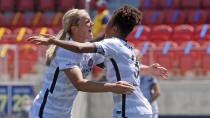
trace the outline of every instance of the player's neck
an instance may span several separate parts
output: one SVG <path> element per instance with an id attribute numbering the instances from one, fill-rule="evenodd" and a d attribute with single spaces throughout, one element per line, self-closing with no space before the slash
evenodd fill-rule
<path id="1" fill-rule="evenodd" d="M 80 37 L 72 36 L 72 40 L 77 42 L 84 43 L 86 41 Z"/>

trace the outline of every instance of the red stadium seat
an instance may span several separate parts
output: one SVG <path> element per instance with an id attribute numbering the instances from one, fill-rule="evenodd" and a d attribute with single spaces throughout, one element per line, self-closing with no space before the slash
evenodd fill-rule
<path id="1" fill-rule="evenodd" d="M 181 0 L 160 0 L 160 7 L 164 9 L 167 8 L 180 8 L 180 6 Z"/>
<path id="2" fill-rule="evenodd" d="M 33 34 L 33 32 L 30 28 L 22 27 L 20 28 L 18 28 L 14 29 L 13 33 L 16 37 L 11 40 L 10 43 L 28 43 L 24 40 L 29 37 Z"/>
<path id="3" fill-rule="evenodd" d="M 17 58 L 18 62 L 18 78 L 21 78 L 23 74 L 30 73 L 34 73 L 33 67 L 37 61 L 38 59 L 38 51 L 37 46 L 35 46 L 31 44 L 21 44 L 19 45 L 18 46 L 18 60 Z M 7 53 L 8 55 L 8 61 L 11 63 L 8 63 L 8 72 L 11 78 L 15 77 L 14 76 L 14 50 L 8 49 Z"/>
<path id="4" fill-rule="evenodd" d="M 144 10 L 143 13 L 143 22 L 142 20 L 143 25 L 158 25 L 163 23 L 164 19 L 164 13 L 162 11 L 156 10 Z"/>
<path id="5" fill-rule="evenodd" d="M 43 27 L 41 28 L 36 28 L 34 32 L 34 34 L 46 34 L 44 33 L 50 34 L 54 34 L 54 32 L 51 28 Z"/>
<path id="6" fill-rule="evenodd" d="M 32 27 L 42 27 L 47 26 L 47 17 L 45 16 L 46 15 L 41 12 L 38 12 L 36 13 L 32 16 L 31 16 L 29 25 Z"/>
<path id="7" fill-rule="evenodd" d="M 62 12 L 58 12 L 54 14 L 50 19 L 50 25 L 53 29 L 55 32 L 56 34 L 62 27 L 62 18 L 64 14 Z"/>
<path id="8" fill-rule="evenodd" d="M 210 41 L 210 25 L 208 24 L 204 24 L 197 26 L 195 29 L 195 31 L 194 40 L 199 42 L 201 44 L 205 43 L 206 41 Z"/>
<path id="9" fill-rule="evenodd" d="M 179 10 L 165 10 L 166 15 L 166 19 L 164 20 L 166 20 L 165 23 L 169 25 L 176 25 L 185 23 L 186 19 L 186 16 L 185 11 Z"/>
<path id="10" fill-rule="evenodd" d="M 210 8 L 210 4 L 209 0 L 202 0 L 202 6 L 205 8 L 209 9 Z"/>
<path id="11" fill-rule="evenodd" d="M 11 38 L 12 31 L 9 29 L 4 27 L 0 27 L 0 44 L 1 44 L 9 43 L 9 41 Z"/>
<path id="12" fill-rule="evenodd" d="M 200 44 L 198 42 L 192 41 L 186 41 L 184 42 L 181 43 L 183 44 L 179 45 L 183 48 L 185 48 L 185 49 L 179 52 L 178 55 L 179 61 L 178 65 L 180 70 L 180 74 L 182 75 L 186 75 L 184 74 L 189 71 L 193 71 L 196 72 L 199 66 L 199 63 L 200 59 L 199 61 L 200 56 L 198 52 L 198 50 L 191 49 L 189 48 L 193 47 L 191 48 L 196 48 L 200 47 Z M 187 49 L 190 49 L 190 50 L 187 51 Z M 191 46 L 190 44 L 191 42 Z"/>
<path id="13" fill-rule="evenodd" d="M 0 12 L 1 10 L 4 11 L 12 11 L 14 8 L 14 0 L 5 0 L 7 1 L 3 0 L 0 0 Z"/>
<path id="14" fill-rule="evenodd" d="M 34 8 L 34 0 L 17 0 L 18 6 L 18 10 L 22 11 L 33 10 Z"/>
<path id="15" fill-rule="evenodd" d="M 94 10 L 96 7 L 96 0 L 91 0 L 89 4 L 89 6 L 90 10 Z M 84 9 L 85 9 L 85 0 L 79 0 L 79 8 Z"/>
<path id="16" fill-rule="evenodd" d="M 58 4 L 59 10 L 65 11 L 75 7 L 75 0 L 60 0 L 58 1 L 59 3 Z"/>
<path id="17" fill-rule="evenodd" d="M 202 51 L 201 56 L 201 66 L 203 75 L 206 75 L 209 70 L 210 72 L 210 51 L 208 51 L 210 46 L 210 41 L 205 42 L 202 46 L 207 48 L 205 49 L 207 50 Z"/>
<path id="18" fill-rule="evenodd" d="M 158 1 L 156 0 L 140 0 L 140 9 L 139 7 L 140 10 L 145 9 L 154 9 L 158 7 Z"/>
<path id="19" fill-rule="evenodd" d="M 198 9 L 196 10 L 190 10 L 188 13 L 187 23 L 192 24 L 203 24 L 207 23 L 208 16 L 208 12 L 204 10 Z"/>
<path id="20" fill-rule="evenodd" d="M 37 46 L 30 44 L 21 44 L 23 45 L 19 45 L 19 49 L 18 50 L 19 54 L 18 58 L 19 57 L 18 61 L 19 60 L 18 64 L 19 62 L 19 65 L 25 65 L 23 66 L 19 66 L 19 77 L 21 78 L 23 74 L 30 73 L 34 73 L 33 67 L 37 61 L 38 59 L 38 51 Z"/>
<path id="21" fill-rule="evenodd" d="M 146 41 L 150 39 L 151 31 L 151 29 L 147 26 L 143 25 L 139 25 L 139 26 L 134 27 L 133 31 L 128 35 L 127 40 L 135 43 L 136 42 L 142 41 Z"/>
<path id="22" fill-rule="evenodd" d="M 161 41 L 163 42 L 159 43 L 158 48 L 163 48 L 161 49 L 156 49 L 154 52 L 154 58 L 155 62 L 159 63 L 161 65 L 171 71 L 173 71 L 174 75 L 175 73 L 176 75 L 175 70 L 177 67 L 177 63 L 176 50 L 170 50 L 178 47 L 178 46 L 175 42 L 171 41 Z"/>
<path id="23" fill-rule="evenodd" d="M 147 41 L 143 41 L 145 42 L 138 42 L 135 47 L 141 51 L 143 56 L 142 60 L 142 64 L 147 65 L 148 65 L 152 64 L 151 60 L 152 60 L 151 54 L 152 52 L 153 51 L 147 49 L 155 48 L 156 47 L 155 43 Z"/>
<path id="24" fill-rule="evenodd" d="M 167 25 L 157 25 L 159 26 L 154 26 L 152 30 L 151 40 L 157 44 L 162 41 L 170 40 L 173 30 L 171 26 Z"/>
<path id="25" fill-rule="evenodd" d="M 26 19 L 25 15 L 19 12 L 12 14 L 9 19 L 10 21 L 9 25 L 13 28 L 14 27 L 21 27 L 26 25 Z"/>
<path id="26" fill-rule="evenodd" d="M 3 27 L 1 26 L 6 26 L 6 19 L 4 15 L 5 14 L 0 13 L 0 26 Z"/>
<path id="27" fill-rule="evenodd" d="M 174 28 L 174 32 L 172 36 L 172 40 L 178 43 L 179 44 L 185 41 L 188 41 L 193 40 L 194 36 L 193 38 L 194 34 L 194 30 L 193 26 L 189 25 L 179 25 Z"/>
<path id="28" fill-rule="evenodd" d="M 44 11 L 49 10 L 53 10 L 54 8 L 54 0 L 39 0 L 38 2 L 39 10 L 46 10 Z"/>
<path id="29" fill-rule="evenodd" d="M 201 0 L 181 0 L 181 4 L 182 8 L 201 8 Z"/>

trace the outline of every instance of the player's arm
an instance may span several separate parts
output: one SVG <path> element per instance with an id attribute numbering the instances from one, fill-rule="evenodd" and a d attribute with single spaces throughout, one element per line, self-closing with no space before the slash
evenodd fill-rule
<path id="1" fill-rule="evenodd" d="M 83 78 L 81 70 L 77 67 L 73 68 L 64 70 L 65 73 L 75 87 L 76 88 L 80 91 L 87 92 L 111 92 L 121 94 L 126 94 L 130 93 L 134 90 L 132 85 L 131 85 L 127 82 L 124 81 L 120 81 L 115 83 L 100 83 L 91 81 L 84 79 Z"/>
<path id="2" fill-rule="evenodd" d="M 149 75 L 153 77 L 158 78 L 167 79 L 168 75 L 168 70 L 165 68 L 156 63 L 154 64 L 153 64 L 149 66 L 148 66 L 141 64 L 140 67 L 140 75 Z"/>
<path id="3" fill-rule="evenodd" d="M 153 91 L 154 89 L 154 92 L 151 96 L 149 100 L 150 103 L 154 103 L 152 102 L 155 101 L 160 95 L 160 89 L 159 84 L 153 84 L 151 88 Z"/>
<path id="4" fill-rule="evenodd" d="M 73 41 L 66 41 L 60 40 L 56 40 L 55 36 L 48 34 L 39 34 L 42 36 L 33 36 L 27 39 L 27 41 L 35 43 L 39 45 L 49 45 L 54 44 L 52 45 L 57 45 L 63 48 L 71 51 L 77 53 L 95 53 L 96 51 L 96 45 L 95 47 L 94 43 L 81 43 Z"/>
<path id="5" fill-rule="evenodd" d="M 96 52 L 96 48 L 94 44 L 95 43 L 81 43 L 73 41 L 68 41 L 56 40 L 52 40 L 52 43 L 51 44 L 57 45 L 63 48 L 71 51 L 77 53 L 94 53 Z"/>

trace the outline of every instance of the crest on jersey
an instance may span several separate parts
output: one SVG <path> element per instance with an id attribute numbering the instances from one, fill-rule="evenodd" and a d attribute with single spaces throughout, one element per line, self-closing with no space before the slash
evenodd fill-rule
<path id="1" fill-rule="evenodd" d="M 93 60 L 91 59 L 89 59 L 88 63 L 88 67 L 89 65 L 91 67 L 93 64 Z"/>

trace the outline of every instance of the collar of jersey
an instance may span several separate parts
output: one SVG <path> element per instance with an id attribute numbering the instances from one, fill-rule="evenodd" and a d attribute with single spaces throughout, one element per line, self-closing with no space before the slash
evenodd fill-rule
<path id="1" fill-rule="evenodd" d="M 123 41 L 127 43 L 127 40 L 119 38 L 120 37 L 114 37 L 112 38 L 116 38 Z"/>

